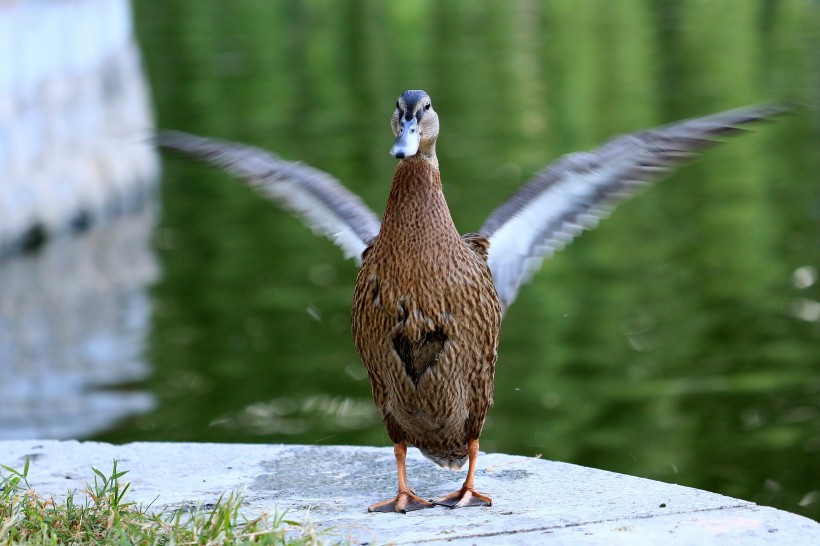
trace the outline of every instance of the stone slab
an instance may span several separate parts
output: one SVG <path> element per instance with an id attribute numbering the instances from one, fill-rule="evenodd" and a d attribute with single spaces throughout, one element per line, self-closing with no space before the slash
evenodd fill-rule
<path id="1" fill-rule="evenodd" d="M 288 510 L 288 519 L 311 522 L 317 529 L 329 529 L 327 540 L 349 540 L 354 544 L 406 544 L 440 542 L 456 545 L 479 544 L 665 544 L 676 545 L 745 544 L 820 545 L 820 524 L 801 516 L 705 491 L 558 462 L 499 454 L 481 454 L 476 488 L 494 499 L 493 507 L 452 510 L 441 507 L 404 514 L 368 514 L 366 506 L 395 494 L 396 471 L 391 448 L 336 446 L 263 445 L 171 443 L 134 443 L 119 446 L 92 442 L 27 440 L 0 442 L 0 464 L 20 469 L 31 456 L 29 480 L 38 493 L 62 498 L 69 489 L 81 490 L 93 478 L 91 466 L 108 473 L 115 458 L 132 484 L 128 499 L 165 511 L 217 502 L 221 494 L 242 488 L 247 516 Z M 411 448 L 408 458 L 408 478 L 415 491 L 427 499 L 440 496 L 460 487 L 466 473 L 439 469 Z"/>

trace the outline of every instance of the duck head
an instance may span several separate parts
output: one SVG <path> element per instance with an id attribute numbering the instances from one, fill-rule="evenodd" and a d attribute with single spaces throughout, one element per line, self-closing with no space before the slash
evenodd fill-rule
<path id="1" fill-rule="evenodd" d="M 396 139 L 389 153 L 398 159 L 404 159 L 418 155 L 430 159 L 435 158 L 435 144 L 439 131 L 439 122 L 437 114 L 432 106 L 430 97 L 425 91 L 417 90 L 408 90 L 401 94 L 396 104 L 396 109 L 393 114 L 391 122 L 392 129 Z"/>

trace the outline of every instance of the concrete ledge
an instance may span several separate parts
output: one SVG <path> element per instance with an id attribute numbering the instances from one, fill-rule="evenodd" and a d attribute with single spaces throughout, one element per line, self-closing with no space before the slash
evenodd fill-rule
<path id="1" fill-rule="evenodd" d="M 333 527 L 328 538 L 348 539 L 353 543 L 421 543 L 445 541 L 451 544 L 623 544 L 769 544 L 820 545 L 820 524 L 798 515 L 707 492 L 563 463 L 498 454 L 480 456 L 477 488 L 494 498 L 493 507 L 451 510 L 440 507 L 406 514 L 367 514 L 366 506 L 395 494 L 395 468 L 391 448 L 330 446 L 139 443 L 116 446 L 110 444 L 27 440 L 0 442 L 0 464 L 22 469 L 26 457 L 31 456 L 30 482 L 39 493 L 63 498 L 68 489 L 82 489 L 92 478 L 91 465 L 106 473 L 116 458 L 132 484 L 129 499 L 164 510 L 215 502 L 222 493 L 243 487 L 247 514 L 288 510 L 290 519 L 306 519 L 320 529 Z M 465 473 L 439 469 L 412 450 L 408 457 L 408 476 L 411 484 L 422 497 L 438 496 L 459 488 Z"/>

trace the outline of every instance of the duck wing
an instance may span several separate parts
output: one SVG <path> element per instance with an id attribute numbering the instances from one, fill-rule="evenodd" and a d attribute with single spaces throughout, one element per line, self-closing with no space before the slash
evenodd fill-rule
<path id="1" fill-rule="evenodd" d="M 787 111 L 786 107 L 778 105 L 764 105 L 738 109 L 675 123 L 649 130 L 616 137 L 593 151 L 565 155 L 536 175 L 516 193 L 491 213 L 478 233 L 489 240 L 488 263 L 504 311 L 514 300 L 521 286 L 529 281 L 544 260 L 569 243 L 585 229 L 591 229 L 621 201 L 695 157 L 699 151 L 717 144 L 715 138 L 743 131 L 743 125 L 769 118 Z"/>
<path id="2" fill-rule="evenodd" d="M 341 248 L 347 258 L 354 258 L 359 265 L 365 250 L 378 234 L 380 223 L 373 211 L 364 204 L 362 200 L 329 174 L 302 163 L 284 160 L 271 153 L 252 146 L 203 137 L 177 131 L 159 131 L 156 136 L 156 142 L 159 146 L 194 158 L 221 169 L 242 180 L 265 196 L 296 215 L 315 232 L 328 238 Z"/>

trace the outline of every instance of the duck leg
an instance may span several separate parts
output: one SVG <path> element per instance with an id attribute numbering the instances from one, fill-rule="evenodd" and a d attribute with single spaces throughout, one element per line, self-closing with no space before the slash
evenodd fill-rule
<path id="1" fill-rule="evenodd" d="M 474 476 L 479 448 L 479 443 L 478 439 L 472 439 L 468 441 L 468 450 L 469 464 L 467 477 L 461 489 L 433 501 L 433 504 L 454 508 L 478 506 L 491 506 L 493 502 L 491 498 L 475 491 L 474 484 Z"/>
<path id="2" fill-rule="evenodd" d="M 405 442 L 394 444 L 394 453 L 396 461 L 398 473 L 398 491 L 397 496 L 393 499 L 377 503 L 372 505 L 368 508 L 368 512 L 395 512 L 404 513 L 425 508 L 431 508 L 435 505 L 419 497 L 408 487 L 406 477 L 406 457 L 407 447 Z"/>

